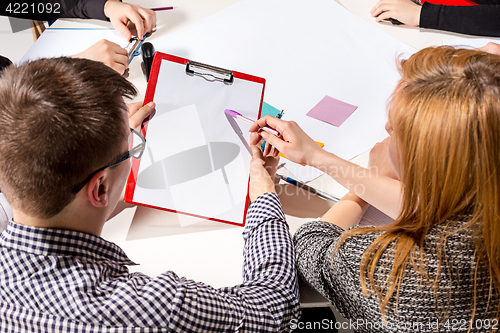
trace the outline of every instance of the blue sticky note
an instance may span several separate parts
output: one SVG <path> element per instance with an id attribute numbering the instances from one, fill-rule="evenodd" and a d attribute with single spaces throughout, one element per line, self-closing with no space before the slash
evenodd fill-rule
<path id="1" fill-rule="evenodd" d="M 270 105 L 265 102 L 263 102 L 262 110 L 261 113 L 261 117 L 263 117 L 267 115 L 272 115 L 270 116 L 276 117 L 280 112 L 280 110 Z"/>
<path id="2" fill-rule="evenodd" d="M 281 111 L 278 109 L 270 105 L 265 102 L 263 102 L 261 113 L 261 117 L 263 117 L 267 115 L 272 115 L 270 116 L 281 118 L 282 115 L 278 116 Z M 264 151 L 264 150 L 266 142 L 265 140 L 261 146 L 261 150 Z"/>

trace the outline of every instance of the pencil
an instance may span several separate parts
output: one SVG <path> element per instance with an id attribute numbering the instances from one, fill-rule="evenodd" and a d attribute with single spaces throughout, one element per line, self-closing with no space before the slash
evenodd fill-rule
<path id="1" fill-rule="evenodd" d="M 169 7 L 165 7 L 151 8 L 151 10 L 156 11 L 171 10 L 175 7 L 171 6 Z"/>

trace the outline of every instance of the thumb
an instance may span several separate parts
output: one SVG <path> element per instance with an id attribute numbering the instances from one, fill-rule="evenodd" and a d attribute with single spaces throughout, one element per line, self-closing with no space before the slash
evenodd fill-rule
<path id="1" fill-rule="evenodd" d="M 259 147 L 253 145 L 251 146 L 252 154 L 252 158 L 250 162 L 250 177 L 254 177 L 260 174 L 262 167 L 264 164 L 263 156 L 262 152 Z"/>
<path id="2" fill-rule="evenodd" d="M 129 126 L 134 129 L 140 126 L 141 126 L 144 121 L 152 112 L 155 108 L 155 106 L 156 106 L 154 102 L 149 102 L 149 103 L 143 106 L 137 110 L 131 115 L 129 117 Z"/>
<path id="3" fill-rule="evenodd" d="M 130 41 L 132 35 L 130 31 L 127 27 L 125 23 L 119 20 L 115 20 L 117 21 L 113 21 L 112 23 L 115 29 L 123 35 L 127 41 Z"/>
<path id="4" fill-rule="evenodd" d="M 263 155 L 261 149 L 255 145 L 253 145 L 251 146 L 252 154 L 252 159 L 262 159 L 263 157 Z"/>

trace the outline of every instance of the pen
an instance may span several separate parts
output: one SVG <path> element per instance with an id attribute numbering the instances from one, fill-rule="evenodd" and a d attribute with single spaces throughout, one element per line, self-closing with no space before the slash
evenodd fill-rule
<path id="1" fill-rule="evenodd" d="M 387 19 L 394 25 L 400 25 L 403 24 L 399 21 L 395 19 L 391 18 Z"/>
<path id="2" fill-rule="evenodd" d="M 169 7 L 165 7 L 151 8 L 151 10 L 156 11 L 171 10 L 175 7 L 171 6 Z"/>
<path id="3" fill-rule="evenodd" d="M 247 122 L 254 125 L 255 121 L 243 116 L 239 113 L 233 110 L 227 109 L 225 109 L 225 113 L 228 115 L 233 117 Z M 262 127 L 262 131 L 263 130 L 276 136 L 279 136 L 280 134 L 279 132 L 271 128 L 267 127 Z"/>
<path id="4" fill-rule="evenodd" d="M 301 182 L 286 176 L 280 175 L 278 176 L 283 180 L 288 183 L 304 189 L 319 196 L 329 200 L 335 201 L 339 201 L 340 199 L 327 193 L 321 191 L 307 185 Z"/>

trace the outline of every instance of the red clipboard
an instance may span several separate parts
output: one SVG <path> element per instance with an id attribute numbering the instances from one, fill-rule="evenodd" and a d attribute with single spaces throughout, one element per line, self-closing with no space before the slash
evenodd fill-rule
<path id="1" fill-rule="evenodd" d="M 188 216 L 236 225 L 244 226 L 248 207 L 249 163 L 251 156 L 247 140 L 248 133 L 243 124 L 225 115 L 224 109 L 232 109 L 252 119 L 260 118 L 266 79 L 205 64 L 156 51 L 153 61 L 144 102 L 146 104 L 153 100 L 156 104 L 156 114 L 142 126 L 141 132 L 146 139 L 146 148 L 141 160 L 132 159 L 132 167 L 127 182 L 124 201 L 135 204 L 177 213 L 179 217 Z"/>

